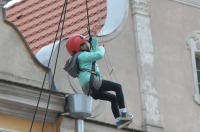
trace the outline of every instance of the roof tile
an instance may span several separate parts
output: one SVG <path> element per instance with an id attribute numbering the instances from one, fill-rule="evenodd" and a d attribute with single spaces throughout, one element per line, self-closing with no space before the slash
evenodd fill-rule
<path id="1" fill-rule="evenodd" d="M 21 32 L 28 43 L 33 52 L 36 53 L 41 47 L 45 46 L 54 42 L 58 27 L 63 7 L 64 0 L 22 0 L 22 1 L 12 6 L 7 8 L 7 19 L 17 26 Z M 67 37 L 73 34 L 77 33 L 87 35 L 87 21 L 86 4 L 86 0 L 70 0 L 67 5 L 67 9 L 64 28 L 62 38 Z M 95 24 L 99 24 L 99 29 L 103 27 L 106 17 L 107 8 L 106 0 L 88 0 L 90 26 L 92 31 Z M 61 28 L 60 26 L 57 39 L 57 41 L 60 37 Z"/>

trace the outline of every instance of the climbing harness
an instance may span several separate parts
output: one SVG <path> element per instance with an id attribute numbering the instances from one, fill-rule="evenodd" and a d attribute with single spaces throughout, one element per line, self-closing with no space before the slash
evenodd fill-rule
<path id="1" fill-rule="evenodd" d="M 96 72 L 92 70 L 83 68 L 84 69 L 82 69 L 79 71 L 86 72 L 90 72 L 92 74 L 96 74 Z"/>

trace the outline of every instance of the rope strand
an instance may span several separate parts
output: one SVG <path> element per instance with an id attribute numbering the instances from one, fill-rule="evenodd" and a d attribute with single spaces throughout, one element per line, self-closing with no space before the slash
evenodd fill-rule
<path id="1" fill-rule="evenodd" d="M 66 12 L 68 0 L 65 0 L 64 7 L 64 13 L 63 11 L 64 15 L 64 16 L 62 24 L 61 33 L 59 42 L 58 47 L 58 52 L 57 53 L 55 65 L 53 74 L 52 81 L 53 82 L 55 76 L 55 72 L 57 67 L 58 58 L 59 54 L 61 41 L 64 27 Z M 45 123 L 46 122 L 46 118 L 48 111 L 50 100 L 52 92 L 52 86 L 53 86 L 51 83 L 51 87 L 48 99 L 47 107 L 45 113 L 45 115 L 42 128 L 42 132 L 43 132 Z"/>
<path id="2" fill-rule="evenodd" d="M 45 80 L 46 80 L 47 74 L 49 70 L 47 70 L 44 77 L 42 85 L 39 96 L 37 104 L 35 110 L 31 125 L 29 132 L 33 131 L 32 130 L 32 129 L 34 122 L 35 118 L 38 108 L 41 97 L 42 92 L 43 92 Z M 54 48 L 55 46 L 55 44 L 59 30 L 60 24 L 62 19 L 62 14 L 61 16 L 59 22 L 59 23 L 56 35 L 52 49 L 50 56 L 50 57 L 47 67 L 49 67 L 52 57 Z M 63 6 L 62 13 L 63 15 L 63 12 L 65 8 L 65 6 Z"/>
<path id="3" fill-rule="evenodd" d="M 88 1 L 86 0 L 86 8 L 87 16 L 88 24 L 87 28 L 89 37 L 91 36 L 90 31 L 90 23 L 89 18 L 88 5 Z"/>

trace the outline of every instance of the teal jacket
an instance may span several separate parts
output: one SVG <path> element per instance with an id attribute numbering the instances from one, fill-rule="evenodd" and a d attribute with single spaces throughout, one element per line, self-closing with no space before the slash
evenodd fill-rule
<path id="1" fill-rule="evenodd" d="M 80 69 L 90 69 L 91 71 L 92 67 L 92 63 L 93 61 L 97 61 L 103 58 L 104 54 L 105 54 L 105 50 L 103 46 L 98 46 L 98 39 L 93 37 L 91 42 L 93 47 L 92 51 L 88 52 L 87 51 L 83 51 L 79 54 L 78 58 L 79 64 Z M 84 72 L 80 71 L 78 77 L 81 87 L 82 87 L 89 82 L 91 74 L 90 72 Z M 101 75 L 97 64 L 96 63 L 95 70 L 95 71 L 100 78 L 101 76 Z"/>

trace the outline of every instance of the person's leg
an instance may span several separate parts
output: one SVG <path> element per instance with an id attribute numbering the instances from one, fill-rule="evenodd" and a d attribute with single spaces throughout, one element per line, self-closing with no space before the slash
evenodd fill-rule
<path id="1" fill-rule="evenodd" d="M 120 113 L 119 114 L 118 104 L 116 98 L 116 96 L 108 92 L 103 91 L 105 92 L 103 92 L 99 91 L 97 92 L 93 95 L 91 96 L 95 99 L 99 99 L 101 100 L 110 101 L 111 103 L 111 107 L 113 114 L 114 115 L 117 128 L 120 129 L 127 125 L 131 123 L 131 122 L 130 120 L 126 121 L 128 120 L 121 120 Z"/>
<path id="2" fill-rule="evenodd" d="M 116 98 L 116 96 L 108 92 L 99 92 L 101 91 L 97 92 L 95 95 L 91 96 L 95 99 L 98 99 L 108 101 L 112 102 L 111 103 L 111 109 L 113 114 L 116 120 L 119 116 L 120 118 L 120 114 L 118 108 L 118 104 Z"/>
<path id="3" fill-rule="evenodd" d="M 103 79 L 102 84 L 99 90 L 97 90 L 101 92 L 106 91 L 114 91 L 116 93 L 116 97 L 119 107 L 119 109 L 122 121 L 123 120 L 132 120 L 133 116 L 132 114 L 128 113 L 126 108 L 125 105 L 124 101 L 124 97 L 121 85 L 120 84 L 105 80 L 104 81 Z"/>
<path id="4" fill-rule="evenodd" d="M 116 94 L 116 98 L 120 109 L 125 108 L 124 97 L 121 85 L 120 84 L 105 80 L 104 81 L 103 79 L 102 84 L 99 90 L 97 91 L 114 91 Z"/>

